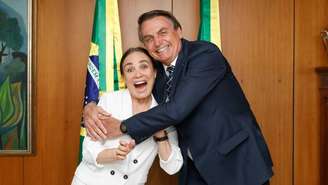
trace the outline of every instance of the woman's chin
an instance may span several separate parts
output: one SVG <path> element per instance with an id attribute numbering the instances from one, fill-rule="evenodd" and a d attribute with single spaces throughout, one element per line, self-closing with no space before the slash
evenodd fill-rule
<path id="1" fill-rule="evenodd" d="M 132 93 L 131 94 L 133 98 L 138 99 L 142 99 L 149 98 L 151 95 L 151 91 L 144 90 L 146 91 L 135 91 Z"/>

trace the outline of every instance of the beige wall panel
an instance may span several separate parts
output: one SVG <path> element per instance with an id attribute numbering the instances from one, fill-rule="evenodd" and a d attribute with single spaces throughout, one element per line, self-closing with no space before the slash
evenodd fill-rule
<path id="1" fill-rule="evenodd" d="M 199 26 L 199 21 L 200 17 L 199 13 L 200 9 L 199 4 L 199 0 L 174 0 L 173 3 L 173 12 L 174 16 L 178 19 L 182 27 L 182 29 L 183 37 L 189 40 L 196 40 L 197 38 Z"/>
<path id="2" fill-rule="evenodd" d="M 328 0 L 315 0 L 311 1 L 303 0 L 296 0 L 295 3 L 295 153 L 295 185 L 323 185 L 319 180 L 319 174 L 320 163 L 319 156 L 320 152 L 319 137 L 320 130 L 319 123 L 319 108 L 318 77 L 314 71 L 314 68 L 320 66 L 327 66 L 328 59 L 321 40 L 320 39 L 320 31 L 328 27 Z"/>
<path id="3" fill-rule="evenodd" d="M 228 0 L 220 0 L 222 39 L 223 52 L 229 61 L 242 87 L 259 122 L 273 157 L 275 174 L 272 180 L 272 185 L 288 185 L 292 184 L 292 176 L 293 122 L 293 26 L 293 0 L 273 0 L 269 1 L 257 0 L 236 0 L 232 1 Z"/>
<path id="4" fill-rule="evenodd" d="M 15 157 L 11 156 L 11 157 L 0 156 L 0 185 L 19 185 L 23 184 L 23 172 L 22 168 L 23 166 L 23 162 L 22 157 Z"/>
<path id="5" fill-rule="evenodd" d="M 138 27 L 137 21 L 139 16 L 143 13 L 154 9 L 161 9 L 171 11 L 171 1 L 167 0 L 119 0 L 119 8 L 120 20 L 122 37 L 123 49 L 124 52 L 127 48 L 132 47 L 141 46 L 141 43 L 139 42 L 137 29 Z"/>
<path id="6" fill-rule="evenodd" d="M 37 91 L 36 103 L 37 109 L 34 135 L 36 140 L 34 147 L 36 153 L 32 156 L 28 156 L 24 157 L 24 185 L 59 185 L 70 184 L 74 172 L 77 164 L 77 158 L 79 142 L 79 124 L 81 116 L 83 93 L 86 68 L 92 25 L 92 21 L 94 6 L 94 1 L 85 1 L 82 3 L 78 0 L 69 1 L 61 0 L 56 1 L 38 1 L 37 49 L 37 70 L 35 83 Z"/>
<path id="7" fill-rule="evenodd" d="M 229 61 L 248 98 L 268 143 L 271 151 L 275 166 L 275 175 L 270 185 L 292 185 L 294 175 L 294 185 L 321 185 L 319 181 L 319 108 L 318 79 L 314 71 L 317 66 L 327 65 L 328 56 L 324 52 L 323 46 L 319 37 L 319 33 L 324 27 L 328 27 L 328 0 L 322 0 L 270 0 L 220 0 L 222 39 L 223 52 Z M 30 156 L 0 156 L 0 185 L 61 185 L 70 184 L 77 162 L 79 138 L 79 123 L 81 116 L 82 102 L 87 61 L 95 0 L 59 0 L 55 1 L 45 0 L 34 0 L 38 3 L 37 12 L 37 28 L 35 33 L 37 42 L 36 55 L 36 103 L 36 115 L 34 125 L 34 148 L 35 154 Z M 198 14 L 199 5 L 198 0 L 119 0 L 119 4 L 123 43 L 124 49 L 140 44 L 137 37 L 137 19 L 140 14 L 151 9 L 163 9 L 172 11 L 182 23 L 184 36 L 191 40 L 196 39 L 199 21 Z M 157 160 L 150 174 L 148 185 L 172 185 L 177 184 L 177 176 L 169 177 L 160 170 Z M 294 174 L 293 172 L 293 118 L 295 143 L 294 154 Z"/>

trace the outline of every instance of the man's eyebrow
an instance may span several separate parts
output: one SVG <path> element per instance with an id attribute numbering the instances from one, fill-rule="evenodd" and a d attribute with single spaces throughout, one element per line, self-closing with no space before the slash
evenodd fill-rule
<path id="1" fill-rule="evenodd" d="M 150 35 L 145 35 L 141 38 L 143 39 L 148 38 L 152 38 L 154 36 Z"/>
<path id="2" fill-rule="evenodd" d="M 164 27 L 160 29 L 157 33 L 162 31 L 166 31 L 168 29 Z"/>
<path id="3" fill-rule="evenodd" d="M 160 28 L 156 33 L 160 33 L 160 32 L 168 30 L 168 28 L 164 27 Z M 148 34 L 150 35 L 145 35 L 141 38 L 143 39 L 147 38 L 151 38 L 154 36 L 152 35 Z"/>

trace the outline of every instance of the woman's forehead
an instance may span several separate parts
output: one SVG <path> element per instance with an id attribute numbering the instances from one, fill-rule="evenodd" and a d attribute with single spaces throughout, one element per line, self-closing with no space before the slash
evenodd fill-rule
<path id="1" fill-rule="evenodd" d="M 123 62 L 125 63 L 123 64 L 134 63 L 149 62 L 151 62 L 151 59 L 145 54 L 141 52 L 135 51 L 137 52 L 134 52 L 128 55 Z"/>

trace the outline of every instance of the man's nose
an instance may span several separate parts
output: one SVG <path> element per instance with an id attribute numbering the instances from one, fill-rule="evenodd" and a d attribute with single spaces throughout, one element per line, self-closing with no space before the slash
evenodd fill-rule
<path id="1" fill-rule="evenodd" d="M 161 40 L 158 36 L 154 38 L 154 42 L 155 46 L 160 46 L 161 42 Z"/>

